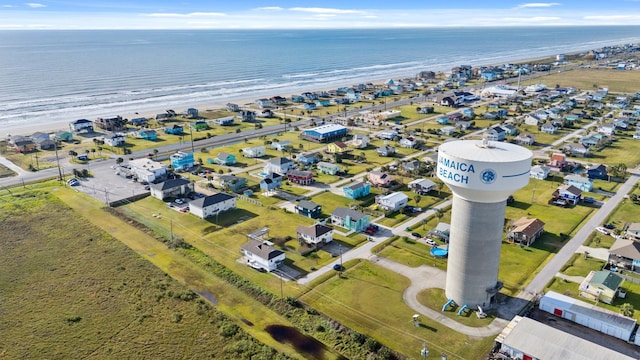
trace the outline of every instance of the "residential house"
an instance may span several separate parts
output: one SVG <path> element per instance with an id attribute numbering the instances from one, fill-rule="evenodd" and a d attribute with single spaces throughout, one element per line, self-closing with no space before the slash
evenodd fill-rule
<path id="1" fill-rule="evenodd" d="M 551 167 L 540 165 L 536 165 L 531 167 L 530 174 L 530 178 L 538 179 L 541 180 L 545 180 L 548 176 L 551 170 Z"/>
<path id="2" fill-rule="evenodd" d="M 590 134 L 582 137 L 580 140 L 580 144 L 586 147 L 594 147 L 600 145 L 603 138 L 603 134 L 593 133 L 595 134 Z"/>
<path id="3" fill-rule="evenodd" d="M 625 231 L 626 236 L 632 239 L 640 239 L 640 223 L 629 223 Z"/>
<path id="4" fill-rule="evenodd" d="M 220 152 L 214 159 L 213 157 L 213 162 L 216 164 L 230 166 L 236 164 L 236 159 L 235 155 L 227 153 L 228 152 Z"/>
<path id="5" fill-rule="evenodd" d="M 348 147 L 348 145 L 340 141 L 336 141 L 327 145 L 325 152 L 332 154 L 344 154 L 348 153 L 352 151 L 353 150 Z"/>
<path id="6" fill-rule="evenodd" d="M 241 151 L 244 157 L 251 158 L 258 158 L 263 156 L 267 153 L 266 152 L 265 146 L 259 145 L 261 146 L 250 147 L 241 149 Z"/>
<path id="7" fill-rule="evenodd" d="M 240 118 L 242 122 L 255 122 L 256 120 L 256 113 L 253 111 L 245 110 L 241 110 L 238 115 Z"/>
<path id="8" fill-rule="evenodd" d="M 447 125 L 449 122 L 449 117 L 445 116 L 439 116 L 436 118 L 436 122 L 439 124 L 443 125 Z"/>
<path id="9" fill-rule="evenodd" d="M 392 176 L 384 172 L 373 170 L 374 171 L 370 171 L 367 175 L 367 178 L 368 182 L 372 184 L 374 186 L 380 187 L 384 187 L 389 186 L 393 178 Z"/>
<path id="10" fill-rule="evenodd" d="M 76 133 L 81 132 L 87 132 L 92 133 L 94 130 L 94 126 L 93 122 L 87 119 L 80 119 L 69 123 L 69 126 L 71 131 Z"/>
<path id="11" fill-rule="evenodd" d="M 590 153 L 589 148 L 581 144 L 580 144 L 570 143 L 572 144 L 567 144 L 563 147 L 563 151 L 564 151 L 569 154 L 575 156 L 580 156 L 585 157 L 589 156 Z"/>
<path id="12" fill-rule="evenodd" d="M 370 141 L 369 137 L 367 135 L 359 134 L 354 134 L 352 139 L 349 142 L 350 146 L 351 146 L 358 149 L 362 149 L 367 147 Z"/>
<path id="13" fill-rule="evenodd" d="M 530 125 L 538 126 L 544 120 L 539 118 L 535 113 L 530 113 L 532 114 L 529 114 L 525 117 L 524 122 L 525 124 Z"/>
<path id="14" fill-rule="evenodd" d="M 213 195 L 202 197 L 189 202 L 189 211 L 193 214 L 204 219 L 209 217 L 216 216 L 225 211 L 231 210 L 236 208 L 236 197 L 225 193 L 218 193 Z"/>
<path id="15" fill-rule="evenodd" d="M 606 165 L 602 164 L 594 164 L 587 168 L 587 175 L 589 179 L 599 179 L 603 180 L 608 178 L 607 169 Z"/>
<path id="16" fill-rule="evenodd" d="M 275 115 L 274 114 L 271 109 L 264 109 L 257 111 L 256 116 L 266 118 L 271 118 Z"/>
<path id="17" fill-rule="evenodd" d="M 391 141 L 395 140 L 395 138 L 399 136 L 398 132 L 393 130 L 391 130 L 387 129 L 389 130 L 384 130 L 379 132 L 375 135 L 378 139 L 385 140 L 391 140 Z"/>
<path id="18" fill-rule="evenodd" d="M 161 200 L 168 198 L 175 198 L 184 196 L 190 193 L 194 192 L 194 183 L 187 179 L 181 178 L 176 179 L 172 179 L 159 183 L 150 185 L 150 192 L 152 196 Z"/>
<path id="19" fill-rule="evenodd" d="M 545 123 L 540 127 L 540 131 L 544 133 L 551 134 L 556 134 L 558 130 L 558 127 L 551 123 Z"/>
<path id="20" fill-rule="evenodd" d="M 245 257 L 249 266 L 253 268 L 270 272 L 277 269 L 286 259 L 286 255 L 283 251 L 275 249 L 273 246 L 259 240 L 252 239 L 247 243 L 241 246 L 241 252 Z"/>
<path id="21" fill-rule="evenodd" d="M 139 182 L 143 182 L 154 183 L 161 180 L 165 179 L 167 175 L 167 169 L 165 165 L 159 162 L 152 160 L 148 158 L 139 158 L 141 159 L 130 160 L 128 164 L 129 164 L 131 171 Z"/>
<path id="22" fill-rule="evenodd" d="M 317 108 L 316 103 L 312 103 L 306 102 L 303 104 L 303 108 L 306 110 L 315 110 Z"/>
<path id="23" fill-rule="evenodd" d="M 113 132 L 124 131 L 127 129 L 127 120 L 122 118 L 121 116 L 116 116 L 109 118 L 97 118 L 95 122 L 95 126 L 99 128 L 104 130 Z"/>
<path id="24" fill-rule="evenodd" d="M 179 151 L 174 154 L 170 155 L 170 161 L 174 171 L 180 172 L 181 171 L 186 171 L 194 167 L 195 162 L 193 153 L 187 153 Z"/>
<path id="25" fill-rule="evenodd" d="M 287 176 L 288 180 L 296 184 L 305 185 L 311 185 L 314 181 L 313 172 L 308 170 L 301 170 L 293 169 L 287 172 Z"/>
<path id="26" fill-rule="evenodd" d="M 264 167 L 263 171 L 265 174 L 272 173 L 277 173 L 283 175 L 285 175 L 295 167 L 295 163 L 291 159 L 283 157 L 275 157 L 277 158 L 272 158 L 267 161 Z"/>
<path id="27" fill-rule="evenodd" d="M 209 127 L 206 121 L 199 120 L 190 124 L 191 129 L 198 131 L 207 130 Z"/>
<path id="28" fill-rule="evenodd" d="M 316 166 L 319 171 L 325 174 L 334 175 L 340 171 L 340 167 L 337 165 L 332 163 L 321 161 L 319 162 L 318 162 Z"/>
<path id="29" fill-rule="evenodd" d="M 470 129 L 472 125 L 473 124 L 469 121 L 459 121 L 454 124 L 455 128 L 461 130 L 459 131 L 464 131 Z"/>
<path id="30" fill-rule="evenodd" d="M 184 129 L 182 125 L 180 125 L 174 124 L 174 125 L 167 127 L 164 128 L 164 132 L 167 134 L 176 135 L 180 135 L 184 133 Z"/>
<path id="31" fill-rule="evenodd" d="M 321 107 L 327 107 L 331 105 L 331 104 L 330 100 L 326 99 L 321 99 L 323 100 L 316 100 L 314 104 L 315 104 L 316 108 Z"/>
<path id="32" fill-rule="evenodd" d="M 376 152 L 381 156 L 389 157 L 390 156 L 394 156 L 396 152 L 394 147 L 392 147 L 388 145 L 384 145 L 376 149 Z"/>
<path id="33" fill-rule="evenodd" d="M 457 132 L 459 130 L 454 126 L 446 126 L 439 129 L 439 133 L 446 136 L 451 136 Z"/>
<path id="34" fill-rule="evenodd" d="M 611 136 L 615 134 L 615 131 L 616 127 L 614 124 L 610 123 L 604 123 L 597 126 L 596 131 L 601 134 L 605 136 Z"/>
<path id="35" fill-rule="evenodd" d="M 274 150 L 283 152 L 288 147 L 292 147 L 292 144 L 290 140 L 281 140 L 283 141 L 272 142 L 270 145 Z"/>
<path id="36" fill-rule="evenodd" d="M 217 125 L 222 126 L 230 126 L 234 124 L 234 116 L 230 116 L 228 117 L 218 118 L 213 120 L 212 122 Z"/>
<path id="37" fill-rule="evenodd" d="M 125 139 L 124 135 L 120 134 L 112 134 L 114 135 L 105 136 L 104 139 L 105 144 L 111 146 L 118 147 L 116 146 L 121 146 L 125 144 Z"/>
<path id="38" fill-rule="evenodd" d="M 190 118 L 194 119 L 199 117 L 199 113 L 198 109 L 194 108 L 188 108 L 186 111 L 186 116 Z"/>
<path id="39" fill-rule="evenodd" d="M 322 210 L 321 205 L 315 203 L 307 200 L 301 200 L 294 206 L 296 213 L 297 213 L 303 216 L 311 218 L 317 218 L 321 216 Z"/>
<path id="40" fill-rule="evenodd" d="M 639 125 L 636 129 L 635 133 L 634 131 L 633 139 L 637 140 L 640 139 L 640 127 Z"/>
<path id="41" fill-rule="evenodd" d="M 304 130 L 300 136 L 304 139 L 311 141 L 322 143 L 326 143 L 341 139 L 347 136 L 348 130 L 347 128 L 341 125 L 337 124 L 326 124 L 313 128 Z"/>
<path id="42" fill-rule="evenodd" d="M 296 234 L 299 241 L 303 242 L 314 248 L 318 247 L 331 242 L 333 239 L 333 228 L 320 224 L 316 224 L 309 226 L 298 226 L 296 230 Z"/>
<path id="43" fill-rule="evenodd" d="M 420 195 L 425 195 L 429 193 L 431 191 L 435 189 L 436 184 L 432 181 L 427 179 L 421 178 L 422 179 L 417 179 L 410 182 L 409 181 L 408 187 L 414 191 L 416 193 Z"/>
<path id="44" fill-rule="evenodd" d="M 318 161 L 315 154 L 311 152 L 307 153 L 301 153 L 297 155 L 295 160 L 300 163 L 304 165 L 309 165 L 317 162 Z"/>
<path id="45" fill-rule="evenodd" d="M 40 132 L 34 132 L 30 137 L 34 142 L 34 143 L 38 144 L 41 141 L 46 140 L 50 140 L 50 138 L 49 134 Z"/>
<path id="46" fill-rule="evenodd" d="M 557 153 L 552 154 L 552 155 L 548 164 L 551 168 L 551 170 L 558 172 L 561 172 L 567 165 L 566 155 Z"/>
<path id="47" fill-rule="evenodd" d="M 13 135 L 10 140 L 10 144 L 12 148 L 15 152 L 26 153 L 36 150 L 36 145 L 34 141 L 30 138 L 24 137 L 25 136 Z"/>
<path id="48" fill-rule="evenodd" d="M 615 268 L 626 269 L 637 273 L 640 272 L 640 242 L 633 239 L 628 239 L 618 238 L 609 249 L 608 264 Z"/>
<path id="49" fill-rule="evenodd" d="M 277 173 L 269 173 L 260 181 L 259 185 L 261 190 L 266 191 L 271 191 L 281 187 L 283 176 Z"/>
<path id="50" fill-rule="evenodd" d="M 220 175 L 218 178 L 218 182 L 223 189 L 231 191 L 235 193 L 238 193 L 247 187 L 247 180 L 246 178 L 234 175 Z"/>
<path id="51" fill-rule="evenodd" d="M 591 271 L 579 285 L 579 296 L 586 298 L 593 301 L 606 303 L 611 305 L 616 298 L 620 287 L 624 280 L 622 277 L 611 271 L 607 270 L 601 270 L 599 271 Z"/>
<path id="52" fill-rule="evenodd" d="M 517 144 L 523 145 L 527 145 L 532 146 L 535 142 L 535 136 L 531 134 L 521 134 L 517 136 L 516 136 L 514 140 Z"/>
<path id="53" fill-rule="evenodd" d="M 62 130 L 54 133 L 54 140 L 69 142 L 73 141 L 73 135 L 71 132 Z"/>
<path id="54" fill-rule="evenodd" d="M 498 125 L 499 126 L 495 126 L 491 127 L 485 131 L 484 135 L 483 135 L 486 140 L 493 141 L 502 141 L 506 138 L 506 133 L 505 129 Z"/>
<path id="55" fill-rule="evenodd" d="M 363 182 L 355 182 L 351 184 L 343 187 L 344 196 L 351 199 L 355 199 L 369 195 L 370 191 L 370 184 Z"/>
<path id="56" fill-rule="evenodd" d="M 523 217 L 514 222 L 507 234 L 507 239 L 512 242 L 518 243 L 529 246 L 537 239 L 541 236 L 544 231 L 544 227 L 545 223 L 538 219 Z"/>
<path id="57" fill-rule="evenodd" d="M 560 199 L 560 200 L 572 205 L 575 205 L 580 202 L 582 195 L 582 190 L 572 185 L 560 185 L 554 192 L 552 195 L 553 199 L 556 200 Z"/>
<path id="58" fill-rule="evenodd" d="M 505 131 L 505 135 L 508 136 L 516 136 L 518 133 L 518 129 L 514 126 L 510 124 L 504 124 L 499 126 Z"/>
<path id="59" fill-rule="evenodd" d="M 564 177 L 563 184 L 568 185 L 572 185 L 585 192 L 591 191 L 593 187 L 593 179 L 585 176 L 574 174 L 569 174 Z"/>
<path id="60" fill-rule="evenodd" d="M 266 108 L 270 107 L 273 103 L 273 101 L 269 99 L 263 98 L 255 101 L 255 104 L 259 106 L 258 107 L 262 108 Z"/>
<path id="61" fill-rule="evenodd" d="M 443 241 L 448 242 L 450 235 L 450 231 L 451 225 L 447 223 L 441 222 L 439 222 L 436 226 L 436 227 L 431 229 L 429 232 L 429 236 L 437 238 L 443 240 Z"/>
<path id="62" fill-rule="evenodd" d="M 133 118 L 129 120 L 129 123 L 134 126 L 146 126 L 148 123 L 148 119 L 144 117 L 140 117 L 138 118 Z"/>
<path id="63" fill-rule="evenodd" d="M 407 195 L 401 192 L 395 192 L 387 195 L 380 195 L 376 196 L 375 201 L 379 208 L 381 208 L 386 211 L 390 211 L 392 212 L 397 211 L 401 208 L 407 205 L 409 199 Z"/>
<path id="64" fill-rule="evenodd" d="M 152 141 L 156 141 L 157 139 L 157 133 L 155 130 L 149 129 L 146 129 L 138 131 L 137 136 L 138 138 L 147 140 Z"/>
<path id="65" fill-rule="evenodd" d="M 398 146 L 411 149 L 415 148 L 418 146 L 419 142 L 418 140 L 412 137 L 405 137 L 407 138 L 403 138 L 398 141 Z"/>
<path id="66" fill-rule="evenodd" d="M 41 150 L 53 150 L 56 148 L 56 144 L 53 140 L 46 138 L 39 137 L 34 139 L 33 140 L 37 147 Z"/>
<path id="67" fill-rule="evenodd" d="M 401 163 L 401 166 L 404 171 L 409 173 L 413 173 L 419 171 L 422 164 L 419 160 L 415 159 L 407 161 Z"/>
<path id="68" fill-rule="evenodd" d="M 332 212 L 331 216 L 331 220 L 332 224 L 339 226 L 351 231 L 360 232 L 364 230 L 370 222 L 370 216 L 360 212 L 352 209 L 342 207 L 338 207 Z"/>

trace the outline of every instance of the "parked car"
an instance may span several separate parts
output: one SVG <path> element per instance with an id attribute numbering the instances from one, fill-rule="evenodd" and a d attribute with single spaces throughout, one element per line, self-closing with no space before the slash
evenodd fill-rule
<path id="1" fill-rule="evenodd" d="M 596 227 L 596 231 L 597 231 L 605 235 L 609 235 L 609 232 L 606 228 L 602 227 Z"/>
<path id="2" fill-rule="evenodd" d="M 72 178 L 67 181 L 67 183 L 71 186 L 76 186 L 80 185 L 80 183 L 76 178 Z"/>
<path id="3" fill-rule="evenodd" d="M 583 200 L 584 203 L 592 204 L 595 203 L 595 199 L 592 197 L 584 197 Z"/>
<path id="4" fill-rule="evenodd" d="M 179 205 L 184 203 L 184 200 L 180 199 L 176 199 L 175 202 L 176 204 L 180 204 Z"/>
<path id="5" fill-rule="evenodd" d="M 412 232 L 411 235 L 417 238 L 423 237 L 420 235 L 422 234 L 420 234 L 416 232 Z"/>
<path id="6" fill-rule="evenodd" d="M 431 246 L 435 246 L 436 244 L 436 243 L 433 239 L 429 238 L 428 238 L 425 240 L 427 244 Z"/>
<path id="7" fill-rule="evenodd" d="M 345 268 L 340 264 L 334 264 L 333 266 L 333 270 L 337 271 L 341 271 Z"/>

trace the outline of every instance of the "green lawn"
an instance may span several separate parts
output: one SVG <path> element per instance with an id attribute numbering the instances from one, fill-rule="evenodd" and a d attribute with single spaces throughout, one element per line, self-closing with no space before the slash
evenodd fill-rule
<path id="1" fill-rule="evenodd" d="M 592 152 L 590 158 L 589 156 L 586 160 L 593 163 L 602 163 L 608 165 L 616 165 L 622 163 L 626 164 L 628 168 L 632 168 L 640 163 L 640 141 L 627 137 L 623 137 L 601 150 Z"/>
<path id="2" fill-rule="evenodd" d="M 563 268 L 562 273 L 566 275 L 573 276 L 587 276 L 590 271 L 598 271 L 603 269 L 603 267 L 606 263 L 605 261 L 594 258 L 588 257 L 585 259 L 584 255 L 580 254 L 574 254 L 572 257 Z"/>
<path id="3" fill-rule="evenodd" d="M 408 353 L 407 349 L 420 349 L 425 340 L 431 352 L 453 354 L 463 358 L 475 358 L 489 350 L 493 342 L 493 337 L 474 339 L 456 332 L 427 318 L 421 317 L 422 326 L 417 327 L 412 324 L 412 315 L 416 312 L 405 304 L 402 298 L 403 291 L 408 287 L 409 281 L 404 277 L 369 262 L 363 261 L 347 270 L 343 277 L 333 276 L 300 298 L 327 315 L 342 322 L 352 324 L 356 330 L 383 340 L 383 344 L 403 353 Z"/>
<path id="4" fill-rule="evenodd" d="M 464 325 L 475 327 L 481 327 L 488 326 L 496 317 L 496 310 L 490 310 L 486 311 L 487 317 L 483 319 L 477 317 L 476 312 L 477 309 L 468 308 L 458 316 L 459 307 L 450 305 L 446 311 L 442 311 L 442 307 L 448 300 L 443 289 L 432 288 L 430 289 L 426 289 L 418 294 L 418 299 L 420 303 Z"/>
<path id="5" fill-rule="evenodd" d="M 0 165 L 0 178 L 9 177 L 17 175 L 15 172 L 8 168 L 3 165 Z"/>

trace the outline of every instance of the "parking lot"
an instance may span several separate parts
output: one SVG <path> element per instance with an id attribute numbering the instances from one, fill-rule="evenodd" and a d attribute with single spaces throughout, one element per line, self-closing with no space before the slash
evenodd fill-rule
<path id="1" fill-rule="evenodd" d="M 121 171 L 121 175 L 116 175 L 117 166 L 114 160 L 105 160 L 103 161 L 95 160 L 83 167 L 93 173 L 93 177 L 83 178 L 78 178 L 80 185 L 73 187 L 105 203 L 117 201 L 148 192 L 143 185 L 125 177 L 125 173 Z"/>

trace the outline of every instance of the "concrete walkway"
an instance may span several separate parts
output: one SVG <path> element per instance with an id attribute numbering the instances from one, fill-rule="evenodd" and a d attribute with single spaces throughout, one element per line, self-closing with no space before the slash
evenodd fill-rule
<path id="1" fill-rule="evenodd" d="M 29 173 L 2 156 L 0 156 L 0 165 L 2 165 L 17 173 L 19 177 Z"/>
<path id="2" fill-rule="evenodd" d="M 571 276 L 560 273 L 557 273 L 556 275 L 555 273 L 555 277 L 563 279 L 571 282 L 580 284 L 581 283 L 584 281 L 585 277 L 581 276 Z"/>

